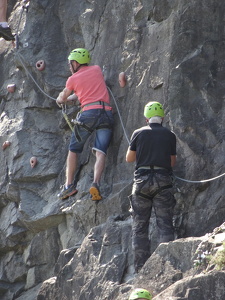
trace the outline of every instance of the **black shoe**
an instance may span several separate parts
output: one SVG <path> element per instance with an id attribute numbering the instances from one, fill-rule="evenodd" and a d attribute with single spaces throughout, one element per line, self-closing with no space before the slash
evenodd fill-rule
<path id="1" fill-rule="evenodd" d="M 14 41 L 15 39 L 15 38 L 12 33 L 10 27 L 7 27 L 5 28 L 0 25 L 0 37 L 2 37 L 7 41 Z"/>

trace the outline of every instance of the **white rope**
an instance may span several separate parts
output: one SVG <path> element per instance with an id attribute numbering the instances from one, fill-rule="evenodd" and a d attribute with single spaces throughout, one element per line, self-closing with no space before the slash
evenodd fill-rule
<path id="1" fill-rule="evenodd" d="M 215 180 L 223 176 L 225 176 L 225 173 L 222 174 L 217 176 L 209 179 L 201 180 L 197 181 L 187 180 L 179 177 L 175 175 L 174 174 L 175 178 L 176 178 L 183 181 L 191 183 L 203 183 Z"/>
<path id="2" fill-rule="evenodd" d="M 123 123 L 123 122 L 118 106 L 115 98 L 110 88 L 107 86 L 108 89 L 112 97 L 116 107 L 119 117 L 121 124 L 122 127 L 126 138 L 129 145 L 129 139 L 126 132 L 125 127 Z"/>
<path id="3" fill-rule="evenodd" d="M 17 52 L 16 53 L 17 57 L 18 56 L 21 63 L 25 70 L 33 81 L 40 91 L 46 96 L 51 99 L 56 101 L 56 99 L 47 94 L 38 84 L 32 75 L 27 68 L 23 62 L 23 61 L 20 54 Z"/>

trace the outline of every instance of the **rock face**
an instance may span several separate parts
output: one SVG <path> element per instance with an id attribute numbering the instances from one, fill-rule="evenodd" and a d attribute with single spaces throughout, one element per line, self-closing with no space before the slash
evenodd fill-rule
<path id="1" fill-rule="evenodd" d="M 23 300 L 62 299 L 84 300 L 95 299 L 127 300 L 131 288 L 140 286 L 151 290 L 155 299 L 210 300 L 223 299 L 225 295 L 223 263 L 217 271 L 218 261 L 202 259 L 202 253 L 216 254 L 224 238 L 224 198 L 224 176 L 208 181 L 198 182 L 224 174 L 225 131 L 224 80 L 225 58 L 224 50 L 225 30 L 225 6 L 220 0 L 185 1 L 146 0 L 140 1 L 118 0 L 71 1 L 67 0 L 39 0 L 30 2 L 9 0 L 8 7 L 9 23 L 14 32 L 18 33 L 15 46 L 0 38 L 0 152 L 0 298 L 4 300 L 17 299 Z M 134 165 L 125 163 L 125 155 L 129 138 L 133 130 L 144 125 L 143 112 L 144 105 L 151 100 L 156 100 L 164 105 L 166 116 L 164 123 L 176 133 L 178 142 L 178 162 L 175 168 L 175 194 L 177 201 L 174 220 L 177 238 L 174 242 L 158 245 L 154 214 L 151 219 L 150 234 L 152 241 L 152 255 L 135 279 L 133 273 L 131 242 L 131 223 L 128 196 L 131 192 Z M 88 190 L 93 178 L 94 157 L 91 151 L 93 136 L 89 140 L 79 158 L 80 172 L 77 195 L 63 202 L 56 199 L 59 188 L 64 182 L 65 164 L 71 131 L 55 101 L 70 74 L 67 63 L 69 51 L 78 47 L 85 47 L 90 50 L 93 64 L 99 64 L 104 71 L 104 76 L 110 91 L 115 120 L 114 136 L 107 157 L 107 164 L 102 180 L 101 189 L 104 199 L 98 203 L 92 202 L 89 197 Z M 79 109 L 72 105 L 65 110 L 71 120 Z M 126 75 L 127 84 L 122 89 L 118 77 L 123 71 Z M 35 157 L 37 163 L 31 167 L 31 162 Z M 198 267 L 193 266 L 196 259 Z M 9 85 L 15 89 L 9 91 Z"/>

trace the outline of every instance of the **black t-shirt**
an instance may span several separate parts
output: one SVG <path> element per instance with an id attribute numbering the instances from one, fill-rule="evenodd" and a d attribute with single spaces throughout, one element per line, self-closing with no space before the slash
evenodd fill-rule
<path id="1" fill-rule="evenodd" d="M 130 150 L 136 151 L 136 169 L 146 166 L 155 166 L 162 167 L 167 169 L 171 169 L 171 155 L 176 155 L 176 137 L 174 133 L 160 124 L 156 123 L 153 123 L 148 126 L 145 126 L 134 131 L 131 138 L 130 145 Z"/>

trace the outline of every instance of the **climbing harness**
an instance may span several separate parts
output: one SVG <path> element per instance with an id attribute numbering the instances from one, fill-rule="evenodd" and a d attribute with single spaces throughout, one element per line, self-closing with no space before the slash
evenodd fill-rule
<path id="1" fill-rule="evenodd" d="M 63 116 L 71 130 L 73 133 L 73 127 L 70 121 L 66 112 L 66 105 L 62 105 L 62 112 Z"/>
<path id="2" fill-rule="evenodd" d="M 79 121 L 75 119 L 70 120 L 74 123 L 74 132 L 75 136 L 79 143 L 80 141 L 81 143 L 82 139 L 79 133 L 78 128 L 80 126 L 81 126 L 87 130 L 88 132 L 92 133 L 93 131 L 93 129 L 92 129 L 84 124 L 84 123 Z"/>
<path id="3" fill-rule="evenodd" d="M 99 109 L 99 108 L 104 110 L 105 112 L 105 110 L 109 111 L 113 109 L 112 108 L 111 105 L 103 101 L 97 101 L 90 103 L 86 104 L 83 106 L 81 111 L 83 112 L 84 111 L 90 109 L 89 107 L 91 106 L 92 109 Z"/>
<path id="4" fill-rule="evenodd" d="M 74 126 L 78 125 L 76 126 L 80 126 L 84 128 L 89 132 L 92 133 L 94 130 L 90 127 L 86 125 L 82 122 L 72 119 L 71 121 L 76 125 Z"/>
<path id="5" fill-rule="evenodd" d="M 147 174 L 147 178 L 141 181 L 139 181 L 139 190 L 134 192 L 136 193 L 135 194 L 142 197 L 146 199 L 152 200 L 157 194 L 166 189 L 172 188 L 173 186 L 172 184 L 168 184 L 163 186 L 160 186 L 159 182 L 156 175 L 157 173 L 160 174 L 167 174 L 171 176 L 171 172 L 163 168 L 159 168 L 154 166 L 150 166 L 150 168 L 138 169 L 136 174 L 135 177 L 137 178 L 137 182 L 139 180 L 139 176 L 146 176 Z M 154 184 L 153 182 L 154 178 L 158 186 L 158 188 L 153 194 L 149 195 L 143 194 L 145 193 L 140 192 L 145 184 L 146 182 L 150 180 L 152 186 Z M 137 172 L 141 169 L 142 173 Z"/>
<path id="6" fill-rule="evenodd" d="M 142 193 L 138 191 L 135 192 L 135 194 L 149 200 L 152 200 L 157 194 L 166 189 L 172 188 L 174 186 L 172 185 L 168 185 L 160 187 L 150 196 L 146 196 L 148 195 Z"/>
<path id="7" fill-rule="evenodd" d="M 92 127 L 89 126 L 84 123 L 77 120 L 77 118 L 79 118 L 79 114 L 78 116 L 76 119 L 72 119 L 71 122 L 73 122 L 75 126 L 74 127 L 74 132 L 75 136 L 79 143 L 82 139 L 79 133 L 79 129 L 78 131 L 79 126 L 82 127 L 91 134 L 96 128 L 96 130 L 101 129 L 112 129 L 112 127 L 111 125 L 107 123 L 101 124 L 96 127 L 95 126 L 98 120 L 96 119 L 94 123 L 93 125 L 92 123 Z M 91 103 L 90 105 L 93 105 L 97 103 L 101 103 L 102 107 L 103 105 L 102 113 L 105 112 L 105 107 L 104 102 L 100 101 L 96 101 L 98 102 Z M 83 110 L 82 110 L 78 113 L 80 114 Z M 89 106 L 89 104 L 85 105 L 88 106 Z"/>

